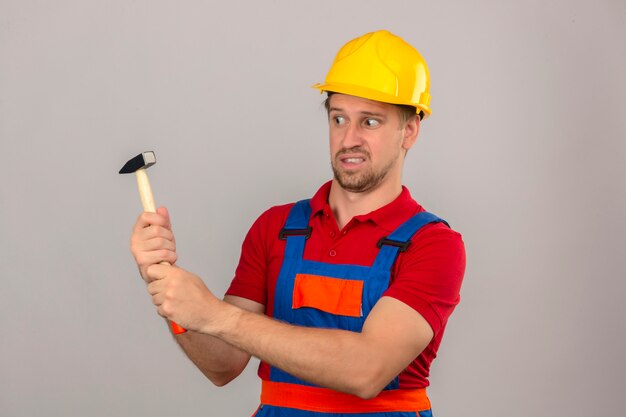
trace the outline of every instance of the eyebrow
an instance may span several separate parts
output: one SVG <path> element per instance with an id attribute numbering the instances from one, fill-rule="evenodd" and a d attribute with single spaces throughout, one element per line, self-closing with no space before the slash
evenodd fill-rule
<path id="1" fill-rule="evenodd" d="M 368 111 L 360 111 L 359 114 L 365 116 L 373 116 L 381 118 L 385 118 L 383 113 L 372 112 Z M 330 107 L 328 111 L 330 113 L 334 111 L 339 112 L 343 112 L 343 109 L 336 107 Z"/>

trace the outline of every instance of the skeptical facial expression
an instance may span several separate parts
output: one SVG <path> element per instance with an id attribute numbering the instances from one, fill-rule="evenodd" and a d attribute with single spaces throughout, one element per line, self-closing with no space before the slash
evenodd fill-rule
<path id="1" fill-rule="evenodd" d="M 385 184 L 400 184 L 403 158 L 406 151 L 413 143 L 417 134 L 415 121 L 402 124 L 398 109 L 394 105 L 341 94 L 334 94 L 330 97 L 329 110 L 329 120 L 331 163 L 335 179 L 344 190 L 356 193 L 367 192 Z"/>

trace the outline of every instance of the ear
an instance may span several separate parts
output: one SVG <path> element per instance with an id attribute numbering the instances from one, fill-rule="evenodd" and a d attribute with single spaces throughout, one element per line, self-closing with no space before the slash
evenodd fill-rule
<path id="1" fill-rule="evenodd" d="M 420 118 L 417 116 L 406 122 L 404 129 L 404 134 L 402 146 L 407 152 L 416 142 L 420 127 L 420 122 L 421 124 Z"/>

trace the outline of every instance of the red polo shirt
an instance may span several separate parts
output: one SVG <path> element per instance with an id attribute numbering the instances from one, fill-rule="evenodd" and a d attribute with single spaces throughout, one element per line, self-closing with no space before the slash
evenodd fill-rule
<path id="1" fill-rule="evenodd" d="M 448 318 L 460 300 L 460 290 L 465 268 L 465 251 L 461 235 L 440 223 L 427 225 L 415 234 L 407 251 L 399 254 L 393 268 L 390 286 L 383 295 L 395 298 L 413 308 L 425 318 L 434 331 L 433 340 L 400 376 L 400 388 L 421 388 L 429 385 L 428 378 L 430 367 L 441 341 Z M 321 187 L 311 200 L 312 216 L 310 222 L 313 231 L 305 246 L 304 259 L 334 264 L 350 264 L 371 266 L 378 253 L 377 243 L 382 237 L 387 236 L 413 215 L 425 210 L 412 197 L 406 187 L 394 201 L 370 213 L 355 217 L 340 231 L 328 203 L 331 181 Z M 272 207 L 260 216 L 252 226 L 243 242 L 241 257 L 233 280 L 227 294 L 252 300 L 266 306 L 266 314 L 272 316 L 276 282 L 280 271 L 286 242 L 277 238 L 288 216 L 292 204 Z M 263 364 L 259 369 L 259 377 L 269 380 L 269 367 Z"/>

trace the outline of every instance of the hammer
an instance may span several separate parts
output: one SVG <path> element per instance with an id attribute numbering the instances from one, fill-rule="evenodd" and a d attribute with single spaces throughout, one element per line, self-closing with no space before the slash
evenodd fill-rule
<path id="1" fill-rule="evenodd" d="M 138 188 L 144 211 L 155 213 L 156 209 L 149 181 L 146 170 L 148 168 L 156 163 L 156 157 L 154 151 L 148 151 L 140 154 L 127 161 L 126 163 L 119 172 L 120 174 L 135 173 L 137 180 Z M 171 324 L 172 330 L 174 334 L 181 334 L 186 332 L 187 330 L 172 321 Z M 165 265 L 170 265 L 166 260 L 159 263 Z"/>

